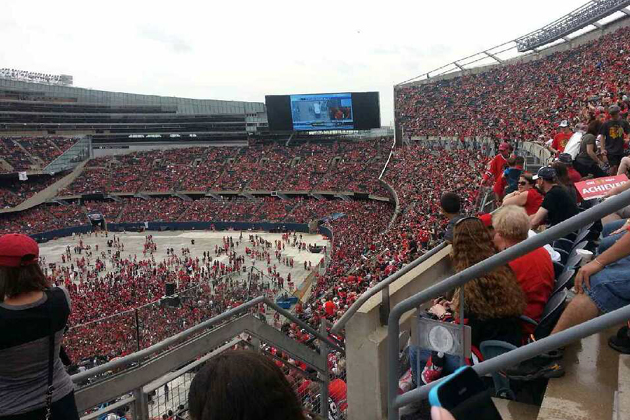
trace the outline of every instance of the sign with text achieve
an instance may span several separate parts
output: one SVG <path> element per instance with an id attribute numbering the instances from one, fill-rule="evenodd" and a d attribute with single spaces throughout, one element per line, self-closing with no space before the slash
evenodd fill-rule
<path id="1" fill-rule="evenodd" d="M 608 191 L 629 181 L 626 175 L 618 175 L 616 176 L 602 177 L 579 182 L 574 184 L 578 192 L 583 199 L 586 200 L 603 197 Z"/>

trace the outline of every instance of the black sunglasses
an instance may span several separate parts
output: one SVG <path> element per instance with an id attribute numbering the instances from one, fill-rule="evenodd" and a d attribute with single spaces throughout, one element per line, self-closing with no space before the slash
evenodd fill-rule
<path id="1" fill-rule="evenodd" d="M 528 184 L 528 182 L 518 182 L 519 187 L 520 186 L 524 186 Z"/>

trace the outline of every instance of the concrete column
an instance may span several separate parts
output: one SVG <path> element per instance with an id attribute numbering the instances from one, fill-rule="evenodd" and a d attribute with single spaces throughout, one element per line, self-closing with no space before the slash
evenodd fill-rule
<path id="1" fill-rule="evenodd" d="M 379 308 L 382 301 L 382 295 L 378 293 L 364 304 L 350 320 L 346 326 L 346 349 L 348 400 L 348 420 L 387 419 L 387 328 L 381 324 L 379 317 Z M 449 276 L 451 272 L 449 253 L 452 247 L 448 246 L 390 285 L 390 307 L 394 306 L 401 301 L 433 285 Z M 401 320 L 401 331 L 410 330 L 415 311 L 409 311 Z M 398 378 L 398 372 L 393 374 Z"/>

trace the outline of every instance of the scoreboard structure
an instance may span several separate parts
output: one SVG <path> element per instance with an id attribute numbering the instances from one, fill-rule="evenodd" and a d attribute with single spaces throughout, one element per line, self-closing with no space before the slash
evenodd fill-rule
<path id="1" fill-rule="evenodd" d="M 344 93 L 302 94 L 282 95 L 267 95 L 265 98 L 268 122 L 270 131 L 315 131 L 338 130 L 367 130 L 380 127 L 380 105 L 378 92 L 346 92 Z"/>

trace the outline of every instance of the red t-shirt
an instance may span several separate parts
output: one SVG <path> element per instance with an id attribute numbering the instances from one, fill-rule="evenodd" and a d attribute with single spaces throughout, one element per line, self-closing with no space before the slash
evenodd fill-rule
<path id="1" fill-rule="evenodd" d="M 537 190 L 532 188 L 528 190 L 527 194 L 528 194 L 524 208 L 527 214 L 531 215 L 536 213 L 540 207 L 543 201 L 544 197 Z"/>
<path id="2" fill-rule="evenodd" d="M 327 301 L 325 304 L 325 309 L 326 313 L 328 316 L 332 316 L 334 314 L 335 308 L 335 304 L 331 301 Z"/>
<path id="3" fill-rule="evenodd" d="M 561 132 L 557 134 L 554 137 L 552 144 L 552 148 L 556 150 L 560 153 L 563 153 L 566 146 L 569 140 L 572 136 L 572 133 L 567 133 Z"/>
<path id="4" fill-rule="evenodd" d="M 509 264 L 516 276 L 518 282 L 526 296 L 527 304 L 524 315 L 538 322 L 541 318 L 546 304 L 554 288 L 554 270 L 550 255 L 545 249 L 541 247 L 533 251 L 510 262 Z M 523 323 L 524 330 L 529 334 L 533 333 L 534 326 L 528 323 Z"/>
<path id="5" fill-rule="evenodd" d="M 345 382 L 338 378 L 333 380 L 329 384 L 329 394 L 332 400 L 335 402 L 339 409 L 343 411 L 347 409 L 347 386 Z"/>
<path id="6" fill-rule="evenodd" d="M 568 167 L 568 176 L 572 183 L 575 183 L 580 182 L 582 177 L 581 174 L 572 167 Z"/>
<path id="7" fill-rule="evenodd" d="M 495 182 L 496 182 L 500 179 L 507 164 L 507 159 L 500 154 L 497 154 L 490 163 L 488 171 L 492 174 Z"/>

